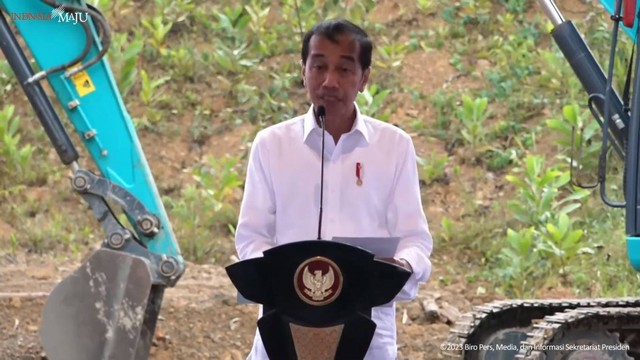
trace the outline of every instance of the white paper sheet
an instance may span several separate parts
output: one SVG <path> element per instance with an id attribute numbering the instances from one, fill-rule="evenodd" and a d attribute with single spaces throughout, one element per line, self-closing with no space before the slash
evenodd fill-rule
<path id="1" fill-rule="evenodd" d="M 371 252 L 378 257 L 394 257 L 398 246 L 399 241 L 398 237 L 335 237 L 330 241 L 342 242 L 354 246 L 362 248 Z"/>

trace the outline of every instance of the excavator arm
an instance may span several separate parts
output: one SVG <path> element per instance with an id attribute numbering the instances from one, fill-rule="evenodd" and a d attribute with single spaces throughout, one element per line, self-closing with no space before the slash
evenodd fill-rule
<path id="1" fill-rule="evenodd" d="M 538 0 L 539 4 L 549 19 L 552 25 L 551 35 L 570 65 L 588 95 L 588 103 L 603 132 L 603 149 L 600 161 L 605 161 L 606 147 L 609 142 L 625 164 L 625 203 L 619 204 L 610 202 L 605 194 L 605 174 L 601 172 L 598 176 L 600 183 L 601 196 L 605 204 L 615 207 L 625 208 L 627 243 L 627 252 L 629 260 L 635 270 L 640 271 L 640 173 L 640 95 L 640 79 L 636 75 L 633 90 L 629 87 L 625 94 L 621 97 L 612 86 L 613 66 L 610 65 L 606 74 L 573 23 L 565 19 L 552 0 Z M 612 38 L 609 60 L 609 64 L 614 64 L 619 31 L 623 31 L 637 44 L 638 21 L 637 17 L 640 5 L 636 0 L 601 0 L 602 5 L 610 15 L 613 21 Z M 632 64 L 637 73 L 640 66 L 640 57 L 636 56 L 636 64 Z M 606 168 L 601 165 L 600 170 Z"/>
<path id="2" fill-rule="evenodd" d="M 130 116 L 124 104 L 105 55 L 109 49 L 111 34 L 107 19 L 95 8 L 82 1 L 66 0 L 0 0 L 0 47 L 62 163 L 70 167 L 72 173 L 71 188 L 84 199 L 101 225 L 105 235 L 100 247 L 73 273 L 58 284 L 49 295 L 43 309 L 40 333 L 43 347 L 49 360 L 63 360 L 110 359 L 114 360 L 147 359 L 165 289 L 176 284 L 185 270 L 184 261 Z M 68 120 L 97 171 L 93 172 L 82 166 L 79 154 L 59 117 L 59 111 Z M 27 52 L 34 61 L 28 61 Z M 51 89 L 48 95 L 45 84 Z M 117 215 L 121 211 L 125 218 Z"/>
<path id="3" fill-rule="evenodd" d="M 598 298 L 594 299 L 519 299 L 498 301 L 482 305 L 463 315 L 451 328 L 448 339 L 441 346 L 443 355 L 450 359 L 500 360 L 513 359 L 544 360 L 566 359 L 623 360 L 640 358 L 640 298 Z M 640 4 L 635 0 L 601 0 L 601 4 L 610 15 L 613 25 L 608 69 L 603 70 L 574 24 L 564 18 L 552 0 L 537 0 L 540 7 L 552 24 L 551 36 L 571 67 L 586 93 L 587 104 L 601 128 L 603 137 L 598 176 L 601 197 L 606 205 L 625 209 L 627 250 L 628 258 L 634 270 L 640 271 L 640 71 L 640 55 L 632 65 L 633 76 L 629 77 L 621 95 L 612 87 L 613 69 L 619 33 L 624 32 L 637 44 Z M 606 195 L 606 156 L 609 145 L 624 163 L 624 203 L 611 202 Z"/>

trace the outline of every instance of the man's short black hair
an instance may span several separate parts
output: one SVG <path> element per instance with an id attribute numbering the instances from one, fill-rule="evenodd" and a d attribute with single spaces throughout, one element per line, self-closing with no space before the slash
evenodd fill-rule
<path id="1" fill-rule="evenodd" d="M 345 34 L 350 35 L 359 45 L 359 61 L 363 71 L 370 67 L 371 63 L 373 45 L 367 33 L 361 28 L 348 20 L 342 19 L 336 19 L 332 20 L 326 20 L 319 23 L 312 27 L 304 36 L 301 53 L 302 64 L 305 65 L 309 54 L 309 44 L 311 39 L 314 35 L 323 37 L 334 43 L 337 43 L 337 36 Z"/>

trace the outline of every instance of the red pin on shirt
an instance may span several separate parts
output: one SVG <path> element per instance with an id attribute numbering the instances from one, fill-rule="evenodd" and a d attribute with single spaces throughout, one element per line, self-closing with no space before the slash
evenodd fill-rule
<path id="1" fill-rule="evenodd" d="M 362 164 L 359 162 L 357 162 L 356 165 L 356 177 L 357 179 L 356 184 L 359 186 L 361 186 L 363 182 L 362 180 L 363 168 Z"/>

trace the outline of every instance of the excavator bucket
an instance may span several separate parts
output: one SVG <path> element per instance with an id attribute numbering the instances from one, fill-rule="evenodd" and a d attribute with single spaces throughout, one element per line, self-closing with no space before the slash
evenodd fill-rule
<path id="1" fill-rule="evenodd" d="M 104 231 L 105 238 L 102 249 L 98 250 L 77 270 L 55 287 L 45 303 L 41 321 L 41 341 L 48 360 L 147 360 L 165 288 L 175 286 L 186 268 L 179 247 L 135 129 L 106 57 L 112 38 L 108 20 L 99 10 L 85 1 L 65 0 L 0 0 L 0 49 L 16 76 L 61 161 L 73 171 L 72 187 L 88 204 Z M 94 172 L 83 168 L 78 161 L 80 157 L 52 103 L 54 99 L 61 106 L 96 168 Z M 130 227 L 126 227 L 116 215 L 121 209 Z M 33 66 L 22 45 L 27 48 L 37 67 Z M 43 87 L 45 80 L 54 97 Z M 12 19 L 12 27 L 6 19 Z"/>
<path id="2" fill-rule="evenodd" d="M 143 258 L 130 254 L 107 249 L 100 249 L 95 252 L 81 267 L 58 284 L 49 296 L 44 307 L 40 334 L 44 350 L 49 360 L 85 360 L 89 359 L 102 360 L 141 360 L 147 358 L 149 345 L 144 337 L 145 317 L 149 305 L 155 302 L 150 297 L 152 290 L 152 276 L 148 264 Z"/>

